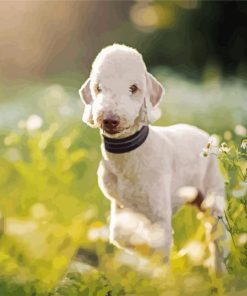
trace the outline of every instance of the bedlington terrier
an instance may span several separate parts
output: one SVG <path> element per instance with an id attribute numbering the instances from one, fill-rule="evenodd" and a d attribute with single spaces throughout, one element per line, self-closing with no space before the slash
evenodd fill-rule
<path id="1" fill-rule="evenodd" d="M 102 138 L 101 152 L 102 156 L 98 171 L 98 181 L 103 194 L 111 201 L 110 232 L 110 242 L 118 244 L 124 235 L 126 228 L 130 228 L 133 219 L 128 221 L 128 215 L 124 215 L 127 211 L 135 213 L 149 223 L 158 226 L 163 231 L 151 231 L 148 237 L 150 245 L 157 250 L 162 250 L 168 259 L 172 241 L 172 216 L 176 209 L 185 202 L 178 196 L 178 190 L 184 186 L 194 186 L 203 197 L 213 193 L 218 198 L 211 208 L 215 215 L 223 216 L 225 203 L 224 198 L 224 182 L 215 157 L 204 158 L 199 154 L 209 141 L 209 135 L 196 127 L 185 124 L 179 124 L 166 127 L 152 126 L 151 123 L 158 119 L 160 113 L 158 106 L 164 93 L 164 89 L 160 82 L 151 74 L 147 70 L 141 54 L 133 48 L 118 44 L 114 44 L 101 50 L 93 63 L 90 76 L 82 86 L 79 92 L 81 98 L 85 105 L 83 121 L 93 128 L 99 128 Z M 121 229 L 117 224 L 118 215 L 123 224 Z"/>

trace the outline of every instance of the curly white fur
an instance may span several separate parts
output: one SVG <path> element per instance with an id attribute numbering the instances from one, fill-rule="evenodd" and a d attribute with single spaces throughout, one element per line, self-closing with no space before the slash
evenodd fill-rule
<path id="1" fill-rule="evenodd" d="M 162 249 L 168 256 L 172 241 L 172 227 L 171 223 L 172 215 L 177 207 L 181 206 L 183 202 L 178 196 L 177 191 L 183 186 L 194 186 L 205 196 L 213 192 L 218 196 L 218 200 L 213 209 L 217 215 L 223 215 L 224 207 L 224 182 L 217 164 L 217 159 L 213 157 L 204 158 L 200 156 L 201 149 L 207 144 L 209 137 L 207 133 L 195 127 L 183 124 L 166 127 L 150 126 L 150 131 L 147 139 L 141 146 L 131 152 L 120 154 L 113 154 L 106 151 L 103 144 L 101 148 L 102 152 L 102 160 L 99 167 L 98 174 L 99 186 L 106 197 L 111 200 L 110 238 L 112 242 L 127 240 L 127 246 L 130 235 L 126 235 L 126 224 L 131 223 L 123 214 L 126 208 L 132 213 L 140 214 L 153 225 L 158 225 L 163 230 L 157 235 L 149 237 L 150 245 L 156 248 Z M 89 79 L 85 82 L 80 90 L 81 97 L 85 104 L 83 120 L 91 126 L 100 128 L 101 133 L 105 133 L 101 128 L 103 118 L 109 114 L 117 114 L 120 118 L 120 132 L 113 137 L 125 137 L 140 129 L 143 124 L 148 124 L 156 119 L 157 108 L 164 91 L 162 86 L 147 70 L 141 55 L 134 49 L 123 45 L 115 44 L 103 49 L 95 59 Z M 138 87 L 138 93 L 130 94 L 129 88 L 134 82 Z M 141 121 L 144 103 L 147 107 L 146 122 Z M 123 216 L 126 222 L 119 227 L 118 216 L 123 223 Z M 98 84 L 101 91 L 97 92 Z"/>

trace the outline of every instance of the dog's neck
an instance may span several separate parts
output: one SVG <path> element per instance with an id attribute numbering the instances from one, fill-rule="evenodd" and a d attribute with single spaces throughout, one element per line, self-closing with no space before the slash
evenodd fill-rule
<path id="1" fill-rule="evenodd" d="M 134 150 L 141 146 L 145 141 L 146 140 L 149 133 L 149 126 L 146 126 L 146 125 L 141 127 L 141 129 L 137 131 L 133 134 L 129 136 L 122 138 L 111 138 L 104 135 L 103 134 L 103 139 L 104 147 L 106 151 L 114 154 L 120 154 L 129 152 Z"/>

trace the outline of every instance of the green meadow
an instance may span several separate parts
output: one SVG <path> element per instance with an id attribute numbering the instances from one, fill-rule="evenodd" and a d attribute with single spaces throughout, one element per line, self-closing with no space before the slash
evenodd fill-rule
<path id="1" fill-rule="evenodd" d="M 218 139 L 221 152 L 217 155 L 225 178 L 227 197 L 226 224 L 229 234 L 230 252 L 224 263 L 226 271 L 219 276 L 213 271 L 210 247 L 215 238 L 220 235 L 220 228 L 210 232 L 216 222 L 211 216 L 209 210 L 202 213 L 195 208 L 187 205 L 178 211 L 173 220 L 174 234 L 174 243 L 169 267 L 165 266 L 156 254 L 150 255 L 150 251 L 146 245 L 136 246 L 135 252 L 131 254 L 108 243 L 109 203 L 98 189 L 96 172 L 100 156 L 100 137 L 99 132 L 86 126 L 81 120 L 83 109 L 77 91 L 83 80 L 79 77 L 57 77 L 53 80 L 38 82 L 23 81 L 10 86 L 7 82 L 0 85 L 1 98 L 0 113 L 0 136 L 1 140 L 0 177 L 0 296 L 49 295 L 59 296 L 172 295 L 247 295 L 247 149 L 243 141 L 247 136 L 247 119 L 246 84 L 243 80 L 230 78 L 223 80 L 219 76 L 211 74 L 199 83 L 178 75 L 166 68 L 156 68 L 152 71 L 162 82 L 166 89 L 166 95 L 161 105 L 163 115 L 156 125 L 168 125 L 181 122 L 193 124 L 207 131 Z M 15 95 L 9 98 L 9 86 Z M 81 247 L 81 256 L 75 255 Z"/>

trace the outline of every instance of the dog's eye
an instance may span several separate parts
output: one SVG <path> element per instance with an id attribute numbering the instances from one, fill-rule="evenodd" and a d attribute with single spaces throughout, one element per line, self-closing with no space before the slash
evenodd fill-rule
<path id="1" fill-rule="evenodd" d="M 96 84 L 95 86 L 95 90 L 96 94 L 100 93 L 102 90 L 99 84 Z"/>
<path id="2" fill-rule="evenodd" d="M 131 85 L 129 89 L 132 94 L 136 93 L 138 89 L 137 85 L 135 84 L 132 85 L 132 87 Z"/>

